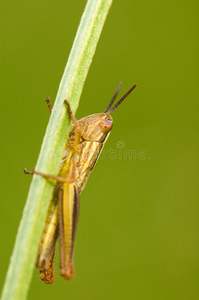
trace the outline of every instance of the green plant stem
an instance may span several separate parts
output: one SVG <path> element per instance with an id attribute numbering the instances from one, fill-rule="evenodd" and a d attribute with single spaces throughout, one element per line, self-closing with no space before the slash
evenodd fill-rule
<path id="1" fill-rule="evenodd" d="M 36 170 L 44 173 L 57 174 L 59 169 L 60 162 L 70 129 L 71 122 L 67 114 L 67 110 L 63 103 L 65 98 L 69 101 L 73 112 L 75 114 L 86 77 L 107 15 L 112 2 L 112 0 L 89 0 L 85 8 L 73 45 L 59 88 L 51 117 L 46 132 L 41 149 L 36 167 Z M 19 228 L 4 287 L 2 296 L 2 300 L 20 299 L 21 300 L 26 299 L 31 280 L 39 243 L 54 185 L 48 180 L 34 174 L 27 200 Z"/>

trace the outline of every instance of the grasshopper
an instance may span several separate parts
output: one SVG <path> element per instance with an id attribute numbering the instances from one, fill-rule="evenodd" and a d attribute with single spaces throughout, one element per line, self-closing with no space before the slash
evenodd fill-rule
<path id="1" fill-rule="evenodd" d="M 47 284 L 54 283 L 54 254 L 56 241 L 59 235 L 60 253 L 60 274 L 66 279 L 72 279 L 74 274 L 73 265 L 73 252 L 77 225 L 79 213 L 80 194 L 83 190 L 90 174 L 93 169 L 95 164 L 112 129 L 113 121 L 110 114 L 114 111 L 133 90 L 136 86 L 136 84 L 112 107 L 113 103 L 121 87 L 121 82 L 117 88 L 111 101 L 103 113 L 95 114 L 88 116 L 77 121 L 72 113 L 69 102 L 66 99 L 64 102 L 67 106 L 69 115 L 73 123 L 66 145 L 61 164 L 58 176 L 54 175 L 41 173 L 34 170 L 30 171 L 24 170 L 25 174 L 36 174 L 46 178 L 54 179 L 56 182 L 51 203 L 50 204 L 46 221 L 43 231 L 39 247 L 36 262 L 36 267 L 40 269 L 40 278 Z M 48 97 L 46 100 L 51 113 L 53 108 Z"/>

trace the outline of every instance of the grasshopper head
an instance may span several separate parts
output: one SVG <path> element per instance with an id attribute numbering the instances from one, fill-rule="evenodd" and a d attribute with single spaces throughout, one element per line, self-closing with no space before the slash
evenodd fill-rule
<path id="1" fill-rule="evenodd" d="M 79 124 L 81 128 L 81 135 L 83 139 L 83 140 L 95 142 L 99 142 L 103 143 L 109 135 L 113 125 L 113 121 L 111 115 L 110 115 L 123 101 L 133 90 L 136 86 L 136 84 L 125 94 L 123 96 L 113 107 L 112 105 L 120 89 L 121 85 L 121 83 L 120 83 L 117 88 L 115 93 L 107 108 L 105 109 L 104 113 L 96 114 L 89 116 L 84 118 L 79 121 Z"/>
<path id="2" fill-rule="evenodd" d="M 113 122 L 112 117 L 107 113 L 101 113 L 99 114 L 95 114 L 84 118 L 79 121 L 79 124 L 81 128 L 81 135 L 83 139 L 83 140 L 95 142 L 104 142 L 107 137 L 109 134 L 112 128 Z"/>

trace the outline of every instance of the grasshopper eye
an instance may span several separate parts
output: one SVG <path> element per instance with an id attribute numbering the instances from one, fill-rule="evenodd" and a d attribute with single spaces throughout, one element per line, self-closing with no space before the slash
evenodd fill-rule
<path id="1" fill-rule="evenodd" d="M 103 133 L 107 133 L 111 131 L 113 123 L 111 120 L 105 120 L 103 121 L 102 121 L 98 124 L 100 128 Z"/>

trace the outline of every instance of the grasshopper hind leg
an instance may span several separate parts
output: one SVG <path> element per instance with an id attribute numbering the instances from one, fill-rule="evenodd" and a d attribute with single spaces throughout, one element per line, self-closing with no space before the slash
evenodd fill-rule
<path id="1" fill-rule="evenodd" d="M 40 279 L 46 283 L 46 284 L 50 284 L 54 282 L 54 276 L 55 278 L 54 273 L 54 250 L 53 253 L 51 257 L 48 261 L 45 262 L 45 266 L 44 267 L 40 267 Z"/>
<path id="2" fill-rule="evenodd" d="M 64 278 L 68 280 L 73 278 L 74 273 L 73 266 L 73 255 L 75 239 L 76 232 L 79 214 L 79 192 L 77 187 L 75 183 L 71 184 L 63 184 L 63 189 L 60 193 L 59 206 L 59 229 L 60 251 L 60 273 Z"/>
<path id="3" fill-rule="evenodd" d="M 57 185 L 55 188 L 53 193 L 53 197 L 49 207 L 48 212 L 45 223 L 39 246 L 37 257 L 35 264 L 36 268 L 39 268 L 40 272 L 40 279 L 46 283 L 46 284 L 50 284 L 54 282 L 54 257 L 55 247 L 58 236 L 58 201 L 58 191 L 61 185 Z"/>

